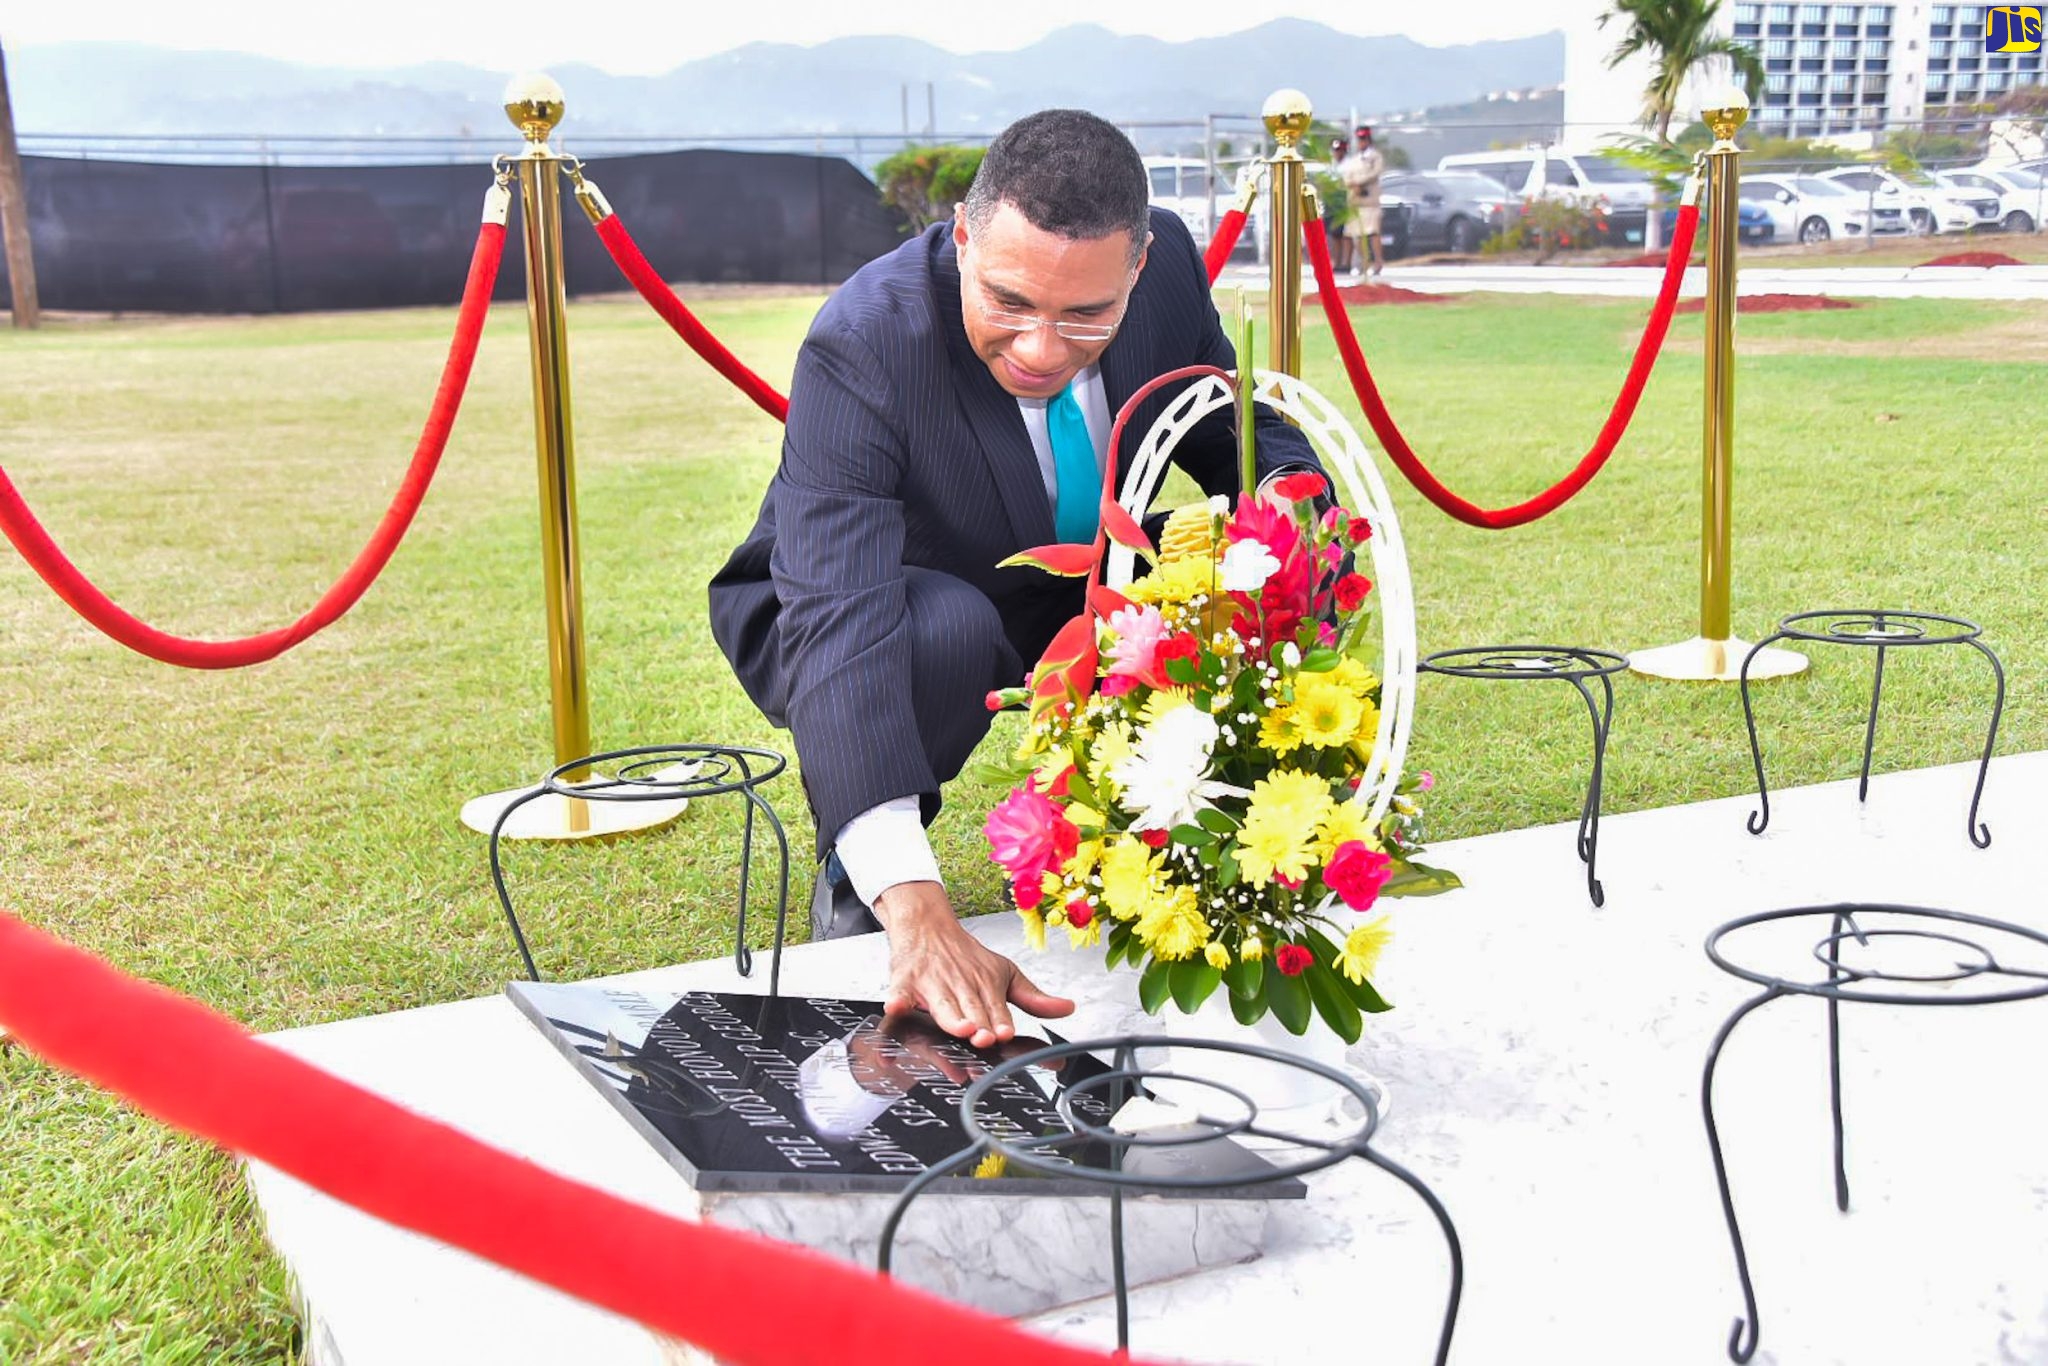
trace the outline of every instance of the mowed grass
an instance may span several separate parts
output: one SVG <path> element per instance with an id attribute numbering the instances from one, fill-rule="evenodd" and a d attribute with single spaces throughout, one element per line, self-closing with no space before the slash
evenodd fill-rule
<path id="1" fill-rule="evenodd" d="M 422 516 L 376 587 L 342 623 L 270 665 L 227 673 L 181 672 L 129 654 L 81 623 L 12 555 L 0 563 L 0 906 L 265 1031 L 489 993 L 517 970 L 476 838 L 455 820 L 465 798 L 532 779 L 552 762 L 523 313 L 493 316 L 459 428 Z M 61 323 L 34 335 L 0 334 L 0 461 L 61 544 L 114 599 L 164 629 L 218 638 L 269 628 L 303 612 L 354 554 L 395 487 L 432 391 L 453 314 L 427 310 L 299 318 Z M 2048 545 L 2038 364 L 2009 344 L 2033 306 L 1899 301 L 1842 312 L 1743 317 L 1737 488 L 1736 629 L 1754 639 L 1788 610 L 1845 605 L 1915 606 L 1982 620 L 2013 680 L 2001 751 L 2040 748 L 2048 613 L 2034 583 Z M 296 1353 L 287 1285 L 232 1165 L 14 1050 L 0 1055 L 0 1361 L 281 1361 Z M 787 748 L 742 696 L 707 633 L 704 584 L 748 525 L 775 462 L 779 429 L 698 363 L 636 299 L 574 304 L 572 338 L 593 732 L 600 746 L 711 739 Z M 1412 550 L 1423 648 L 1527 640 L 1638 648 L 1696 632 L 1700 423 L 1699 317 L 1683 318 L 1619 456 L 1586 494 L 1550 520 L 1506 534 L 1460 528 L 1396 487 Z M 1604 419 L 1644 312 L 1635 302 L 1469 296 L 1447 304 L 1361 313 L 1367 348 L 1397 419 L 1449 484 L 1483 503 L 1519 501 L 1564 474 Z M 708 800 L 667 833 L 601 847 L 514 848 L 509 871 L 546 971 L 567 978 L 716 954 L 727 948 L 740 810 Z M 1569 691 L 1426 679 L 1413 761 L 1439 774 L 1431 820 L 1438 839 L 1572 818 L 1586 778 L 1586 718 Z M 1752 780 L 1734 692 L 1622 678 L 1609 762 L 1610 811 L 1735 794 Z M 1759 696 L 1776 784 L 1853 774 L 1868 688 L 1868 654 L 1839 648 Z M 1982 746 L 1989 678 L 1974 654 L 1930 650 L 1896 658 L 1878 743 L 1880 769 L 1965 760 Z M 816 298 L 706 301 L 705 320 L 762 373 L 783 382 Z M 961 903 L 994 910 L 1000 887 L 976 847 L 977 816 L 996 794 L 960 782 L 937 834 Z M 771 790 L 792 831 L 799 918 L 811 871 L 809 823 L 794 773 Z M 1346 393 L 1326 329 L 1310 323 L 1307 376 L 1328 394 Z M 2026 835 L 1993 784 L 1985 811 L 2004 839 Z M 1961 795 L 1929 821 L 1961 824 Z"/>

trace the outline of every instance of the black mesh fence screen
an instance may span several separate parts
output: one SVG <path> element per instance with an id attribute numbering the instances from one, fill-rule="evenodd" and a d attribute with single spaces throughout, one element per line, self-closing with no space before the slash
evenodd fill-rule
<path id="1" fill-rule="evenodd" d="M 37 278 L 42 306 L 55 310 L 256 313 L 453 303 L 459 298 L 490 172 L 481 166 L 272 167 L 191 165 L 29 157 L 23 159 Z M 589 161 L 586 168 L 658 271 L 673 281 L 837 283 L 902 240 L 907 225 L 855 166 L 838 158 L 767 153 L 690 151 Z M 566 280 L 572 295 L 627 288 L 565 187 L 563 208 Z M 517 207 L 497 296 L 516 299 L 524 290 Z"/>

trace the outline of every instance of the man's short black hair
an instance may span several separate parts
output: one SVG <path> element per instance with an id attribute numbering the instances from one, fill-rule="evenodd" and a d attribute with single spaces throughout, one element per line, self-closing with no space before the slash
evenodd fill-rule
<path id="1" fill-rule="evenodd" d="M 1133 260 L 1147 240 L 1149 187 L 1142 159 L 1129 139 L 1115 125 L 1082 110 L 1052 109 L 1028 115 L 1009 126 L 991 143 L 964 202 L 971 232 L 985 227 L 1000 203 L 1011 203 L 1037 229 L 1071 240 L 1094 240 L 1120 232 L 1131 235 Z"/>

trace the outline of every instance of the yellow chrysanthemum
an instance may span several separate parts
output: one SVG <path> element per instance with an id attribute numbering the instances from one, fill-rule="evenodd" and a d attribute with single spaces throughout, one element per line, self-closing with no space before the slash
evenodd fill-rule
<path id="1" fill-rule="evenodd" d="M 1220 970 L 1229 968 L 1231 962 L 1231 957 L 1227 947 L 1220 942 L 1212 940 L 1204 949 L 1205 959 L 1209 966 Z"/>
<path id="2" fill-rule="evenodd" d="M 1192 704 L 1191 692 L 1184 688 L 1170 688 L 1154 692 L 1146 701 L 1140 710 L 1140 718 L 1147 726 L 1155 724 L 1163 717 L 1180 708 Z"/>
<path id="3" fill-rule="evenodd" d="M 1340 970 L 1353 984 L 1365 984 L 1375 970 L 1382 954 L 1394 935 L 1389 917 L 1379 916 L 1352 930 L 1331 966 Z"/>
<path id="4" fill-rule="evenodd" d="M 1374 848 L 1378 847 L 1376 834 L 1369 819 L 1367 804 L 1354 800 L 1335 802 L 1317 830 L 1320 837 L 1317 852 L 1320 861 L 1327 862 L 1340 845 L 1356 840 L 1362 840 Z"/>
<path id="5" fill-rule="evenodd" d="M 1350 742 L 1350 750 L 1361 763 L 1369 763 L 1377 740 L 1380 717 L 1379 709 L 1369 702 L 1362 705 L 1359 724 Z"/>
<path id="6" fill-rule="evenodd" d="M 1020 908 L 1019 913 L 1023 923 L 1027 941 L 1034 949 L 1043 950 L 1045 946 L 1045 923 L 1043 915 L 1037 909 L 1025 910 Z"/>
<path id="7" fill-rule="evenodd" d="M 981 1158 L 971 1174 L 974 1179 L 989 1179 L 1002 1177 L 1006 1174 L 1007 1160 L 1004 1154 L 992 1151 Z"/>
<path id="8" fill-rule="evenodd" d="M 1259 962 L 1265 957 L 1265 945 L 1256 935 L 1247 934 L 1240 943 L 1238 953 L 1241 960 L 1247 962 Z"/>
<path id="9" fill-rule="evenodd" d="M 1302 738 L 1295 726 L 1293 708 L 1286 706 L 1275 706 L 1260 718 L 1259 744 L 1262 749 L 1275 755 L 1285 756 L 1301 746 Z"/>
<path id="10" fill-rule="evenodd" d="M 1326 779 L 1293 770 L 1279 770 L 1255 784 L 1243 828 L 1238 835 L 1238 860 L 1245 877 L 1254 884 L 1272 880 L 1277 873 L 1296 881 L 1305 879 L 1314 862 L 1315 831 L 1333 806 Z"/>
<path id="11" fill-rule="evenodd" d="M 1087 775 L 1091 783 L 1099 788 L 1107 787 L 1109 796 L 1113 798 L 1121 795 L 1121 785 L 1112 776 L 1114 769 L 1134 753 L 1134 733 L 1127 723 L 1120 721 L 1103 729 L 1090 748 L 1087 765 Z"/>
<path id="12" fill-rule="evenodd" d="M 1077 882 L 1082 882 L 1094 872 L 1104 852 L 1105 845 L 1103 840 L 1083 840 L 1077 845 L 1075 853 L 1063 866 L 1062 871 L 1067 877 Z"/>
<path id="13" fill-rule="evenodd" d="M 1185 959 L 1202 950 L 1209 937 L 1209 925 L 1201 912 L 1197 892 L 1191 887 L 1180 885 L 1153 897 L 1140 916 L 1135 927 L 1135 933 L 1157 958 L 1170 961 Z"/>
<path id="14" fill-rule="evenodd" d="M 1198 556 L 1162 562 L 1149 573 L 1121 590 L 1126 598 L 1135 603 L 1160 605 L 1185 604 L 1195 597 L 1212 593 L 1216 574 L 1215 563 Z"/>
<path id="15" fill-rule="evenodd" d="M 1160 862 L 1160 856 L 1134 837 L 1111 842 L 1102 855 L 1099 870 L 1102 900 L 1116 918 L 1127 920 L 1137 917 L 1152 898 L 1152 888 Z"/>
<path id="16" fill-rule="evenodd" d="M 1298 681 L 1291 710 L 1293 727 L 1304 743 L 1320 748 L 1336 748 L 1351 744 L 1356 734 L 1362 703 L 1351 691 L 1322 675 L 1308 674 Z"/>
<path id="17" fill-rule="evenodd" d="M 1379 686 L 1379 679 L 1357 659 L 1347 655 L 1342 657 L 1336 667 L 1325 676 L 1363 701 L 1369 700 L 1370 693 Z"/>

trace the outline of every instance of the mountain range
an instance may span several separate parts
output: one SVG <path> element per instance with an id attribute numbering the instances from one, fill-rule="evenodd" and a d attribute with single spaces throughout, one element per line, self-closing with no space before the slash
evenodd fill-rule
<path id="1" fill-rule="evenodd" d="M 758 43 L 681 64 L 659 76 L 621 76 L 574 64 L 550 69 L 568 94 L 564 132 L 576 137 L 900 133 L 926 127 L 928 82 L 939 133 L 987 134 L 1033 108 L 1083 106 L 1119 122 L 1200 121 L 1206 113 L 1255 114 L 1273 89 L 1296 86 L 1332 119 L 1472 100 L 1494 91 L 1557 85 L 1564 70 L 1562 33 L 1433 48 L 1399 36 L 1355 37 L 1306 20 L 1277 19 L 1226 37 L 1172 42 L 1079 24 L 1015 51 L 956 54 L 919 40 L 897 37 L 841 38 L 818 44 Z M 391 137 L 492 137 L 508 132 L 498 100 L 508 73 L 446 62 L 378 69 L 319 67 L 248 55 L 106 42 L 30 45 L 7 53 L 15 119 L 23 134 Z"/>

